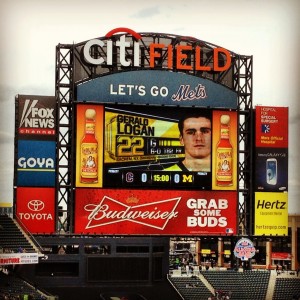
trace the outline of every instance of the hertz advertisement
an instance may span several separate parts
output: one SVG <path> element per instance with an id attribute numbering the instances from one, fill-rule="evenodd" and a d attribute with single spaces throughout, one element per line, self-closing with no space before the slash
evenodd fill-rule
<path id="1" fill-rule="evenodd" d="M 276 193 L 260 192 L 256 192 L 255 195 L 255 235 L 288 235 L 288 193 Z"/>
<path id="2" fill-rule="evenodd" d="M 288 235 L 288 141 L 288 107 L 280 107 L 257 106 L 255 115 L 256 119 L 255 126 L 256 130 L 255 143 L 256 148 L 255 179 L 255 218 L 254 231 L 256 235 Z"/>
<path id="3" fill-rule="evenodd" d="M 99 105 L 77 104 L 76 181 L 76 187 L 111 188 L 120 187 L 129 188 L 183 189 L 208 190 L 236 190 L 237 182 L 237 113 L 233 111 L 225 111 L 200 108 L 179 108 L 172 107 L 164 108 L 152 106 L 106 105 Z"/>

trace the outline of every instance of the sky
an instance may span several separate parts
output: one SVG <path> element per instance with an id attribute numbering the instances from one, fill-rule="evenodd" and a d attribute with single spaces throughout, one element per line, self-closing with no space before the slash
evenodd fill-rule
<path id="1" fill-rule="evenodd" d="M 300 165 L 298 156 L 300 124 L 300 31 L 300 0 L 209 0 L 170 1 L 114 0 L 107 1 L 91 0 L 1 0 L 0 5 L 0 134 L 0 202 L 13 202 L 13 196 L 15 98 L 17 94 L 55 96 L 55 47 L 59 44 L 72 44 L 103 36 L 112 29 L 119 27 L 128 27 L 137 32 L 152 32 L 191 36 L 227 49 L 238 54 L 253 56 L 253 105 L 289 106 L 289 214 L 300 214 Z"/>

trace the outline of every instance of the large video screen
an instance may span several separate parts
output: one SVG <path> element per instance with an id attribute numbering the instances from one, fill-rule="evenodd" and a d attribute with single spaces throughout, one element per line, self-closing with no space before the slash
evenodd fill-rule
<path id="1" fill-rule="evenodd" d="M 237 117 L 235 111 L 215 110 L 204 108 L 191 108 L 138 105 L 110 105 L 77 104 L 76 187 L 111 188 L 117 187 L 128 188 L 142 187 L 146 188 L 179 189 L 191 188 L 199 190 L 223 189 L 236 190 Z"/>

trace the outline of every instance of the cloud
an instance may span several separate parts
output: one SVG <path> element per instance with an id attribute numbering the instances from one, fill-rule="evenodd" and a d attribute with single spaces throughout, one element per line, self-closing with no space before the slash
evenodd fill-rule
<path id="1" fill-rule="evenodd" d="M 158 6 L 155 6 L 153 7 L 142 9 L 136 12 L 136 13 L 130 16 L 133 18 L 142 19 L 154 17 L 153 16 L 159 15 L 160 11 Z"/>

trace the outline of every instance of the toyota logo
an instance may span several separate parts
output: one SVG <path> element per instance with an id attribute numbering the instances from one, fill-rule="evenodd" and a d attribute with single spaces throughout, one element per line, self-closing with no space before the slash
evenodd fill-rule
<path id="1" fill-rule="evenodd" d="M 45 205 L 43 201 L 39 200 L 32 200 L 28 202 L 27 207 L 28 205 L 29 210 L 37 212 L 38 211 L 40 211 L 44 209 Z"/>

